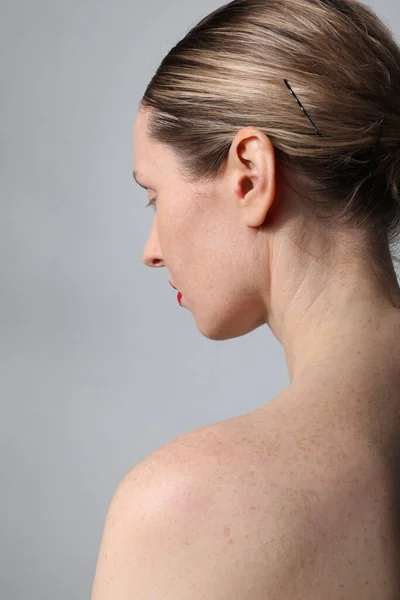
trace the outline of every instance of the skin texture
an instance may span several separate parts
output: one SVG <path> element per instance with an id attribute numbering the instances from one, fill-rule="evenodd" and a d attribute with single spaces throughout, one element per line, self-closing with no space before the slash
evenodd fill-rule
<path id="1" fill-rule="evenodd" d="M 91 600 L 206 600 L 321 600 L 395 600 L 399 594 L 400 523 L 397 516 L 400 502 L 399 448 L 400 410 L 400 290 L 393 270 L 390 301 L 386 287 L 374 276 L 368 260 L 353 250 L 362 241 L 354 234 L 337 234 L 331 255 L 325 257 L 323 233 L 304 216 L 300 199 L 290 185 L 292 175 L 276 164 L 273 146 L 262 132 L 250 126 L 238 131 L 220 177 L 211 183 L 193 186 L 182 179 L 171 151 L 147 139 L 146 113 L 140 112 L 134 128 L 135 166 L 140 183 L 148 188 L 150 199 L 157 198 L 157 208 L 142 259 L 148 267 L 167 268 L 170 281 L 181 292 L 200 333 L 212 340 L 234 339 L 266 323 L 284 346 L 291 386 L 252 413 L 185 433 L 136 464 L 119 485 L 107 515 Z M 299 231 L 304 232 L 309 254 L 297 245 Z"/>
<path id="2" fill-rule="evenodd" d="M 142 175 L 139 181 L 149 189 L 149 198 L 157 198 L 156 212 L 148 240 L 143 253 L 143 261 L 148 267 L 167 268 L 170 280 L 183 295 L 185 305 L 191 312 L 201 334 L 210 339 L 221 340 L 242 336 L 267 323 L 284 348 L 291 382 L 299 378 L 310 364 L 314 370 L 317 361 L 328 360 L 335 347 L 343 348 L 344 339 L 356 337 L 365 329 L 373 337 L 384 321 L 398 318 L 400 311 L 393 308 L 382 285 L 373 275 L 369 260 L 356 255 L 355 248 L 360 242 L 355 232 L 336 235 L 336 248 L 330 257 L 325 257 L 323 233 L 302 214 L 302 204 L 291 184 L 291 174 L 276 164 L 274 150 L 269 138 L 256 128 L 247 127 L 240 130 L 233 141 L 225 167 L 217 181 L 202 185 L 188 185 L 181 177 L 173 156 L 166 148 L 148 140 L 146 133 L 147 114 L 139 112 L 134 129 L 135 169 Z M 300 232 L 306 232 L 309 253 L 301 251 L 296 242 Z M 400 290 L 393 270 L 392 284 L 397 304 L 400 308 Z M 259 229 L 268 217 L 269 227 Z"/>

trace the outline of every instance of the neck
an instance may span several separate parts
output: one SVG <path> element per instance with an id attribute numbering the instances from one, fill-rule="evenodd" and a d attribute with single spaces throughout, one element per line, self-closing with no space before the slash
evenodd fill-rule
<path id="1" fill-rule="evenodd" d="M 289 375 L 291 384 L 296 382 L 319 364 L 332 362 L 336 356 L 340 358 L 345 349 L 357 345 L 356 353 L 363 349 L 376 347 L 378 335 L 382 335 L 386 323 L 388 332 L 394 317 L 400 323 L 400 289 L 391 259 L 390 277 L 386 274 L 384 280 L 373 274 L 371 266 L 362 261 L 338 262 L 332 269 L 315 261 L 304 270 L 304 259 L 296 261 L 292 257 L 280 272 L 286 275 L 271 281 L 271 297 L 269 301 L 270 310 L 267 321 L 273 332 L 284 346 Z M 287 286 L 290 281 L 293 287 Z"/>

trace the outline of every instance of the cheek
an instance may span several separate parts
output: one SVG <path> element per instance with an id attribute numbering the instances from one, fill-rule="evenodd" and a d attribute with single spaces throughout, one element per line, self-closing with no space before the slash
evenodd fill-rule
<path id="1" fill-rule="evenodd" d="M 165 203 L 161 204 L 159 208 L 160 235 L 164 240 L 167 247 L 174 246 L 178 247 L 189 242 L 196 228 L 196 224 L 199 220 L 201 211 L 197 210 L 195 202 L 190 195 L 182 192 L 170 191 L 167 194 Z"/>
<path id="2" fill-rule="evenodd" d="M 237 240 L 237 221 L 225 203 L 219 201 L 217 197 L 210 193 L 180 191 L 170 192 L 161 201 L 157 212 L 159 224 L 159 240 L 166 264 L 171 266 L 172 274 L 176 268 L 176 276 L 179 283 L 180 272 L 184 278 L 189 268 L 194 279 L 199 277 L 204 278 L 204 273 L 217 272 L 232 253 L 235 239 Z"/>

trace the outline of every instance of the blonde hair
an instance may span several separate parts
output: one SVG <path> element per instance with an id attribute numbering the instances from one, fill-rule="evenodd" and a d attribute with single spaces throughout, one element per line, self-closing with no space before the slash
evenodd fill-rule
<path id="1" fill-rule="evenodd" d="M 219 174 L 236 133 L 244 126 L 255 126 L 269 137 L 274 147 L 276 159 L 300 175 L 308 183 L 302 194 L 305 208 L 313 219 L 322 221 L 329 232 L 341 226 L 355 229 L 365 237 L 372 267 L 380 274 L 390 275 L 380 250 L 392 246 L 399 236 L 400 212 L 400 49 L 389 29 L 372 10 L 357 0 L 235 0 L 208 14 L 174 46 L 160 64 L 141 101 L 141 108 L 150 110 L 148 125 L 149 138 L 167 145 L 174 153 L 183 177 L 189 182 L 212 180 Z M 285 78 L 309 116 L 302 111 L 285 84 Z M 383 115 L 385 119 L 377 146 L 377 135 Z"/>

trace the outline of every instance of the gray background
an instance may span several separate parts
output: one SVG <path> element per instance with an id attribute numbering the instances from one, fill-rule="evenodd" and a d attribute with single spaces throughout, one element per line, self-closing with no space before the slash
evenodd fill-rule
<path id="1" fill-rule="evenodd" d="M 0 292 L 1 495 L 0 594 L 6 600 L 25 598 L 45 600 L 89 598 L 106 511 L 118 482 L 135 463 L 187 430 L 243 414 L 267 402 L 289 384 L 284 351 L 266 326 L 244 337 L 219 343 L 205 339 L 197 330 L 191 312 L 178 306 L 175 291 L 169 286 L 167 270 L 145 268 L 141 258 L 153 216 L 152 209 L 144 209 L 148 194 L 134 185 L 132 131 L 142 93 L 163 56 L 197 20 L 223 3 L 214 1 L 112 0 L 2 0 L 0 17 L 1 71 L 0 124 L 1 145 Z M 400 31 L 398 0 L 371 3 L 395 33 Z"/>

